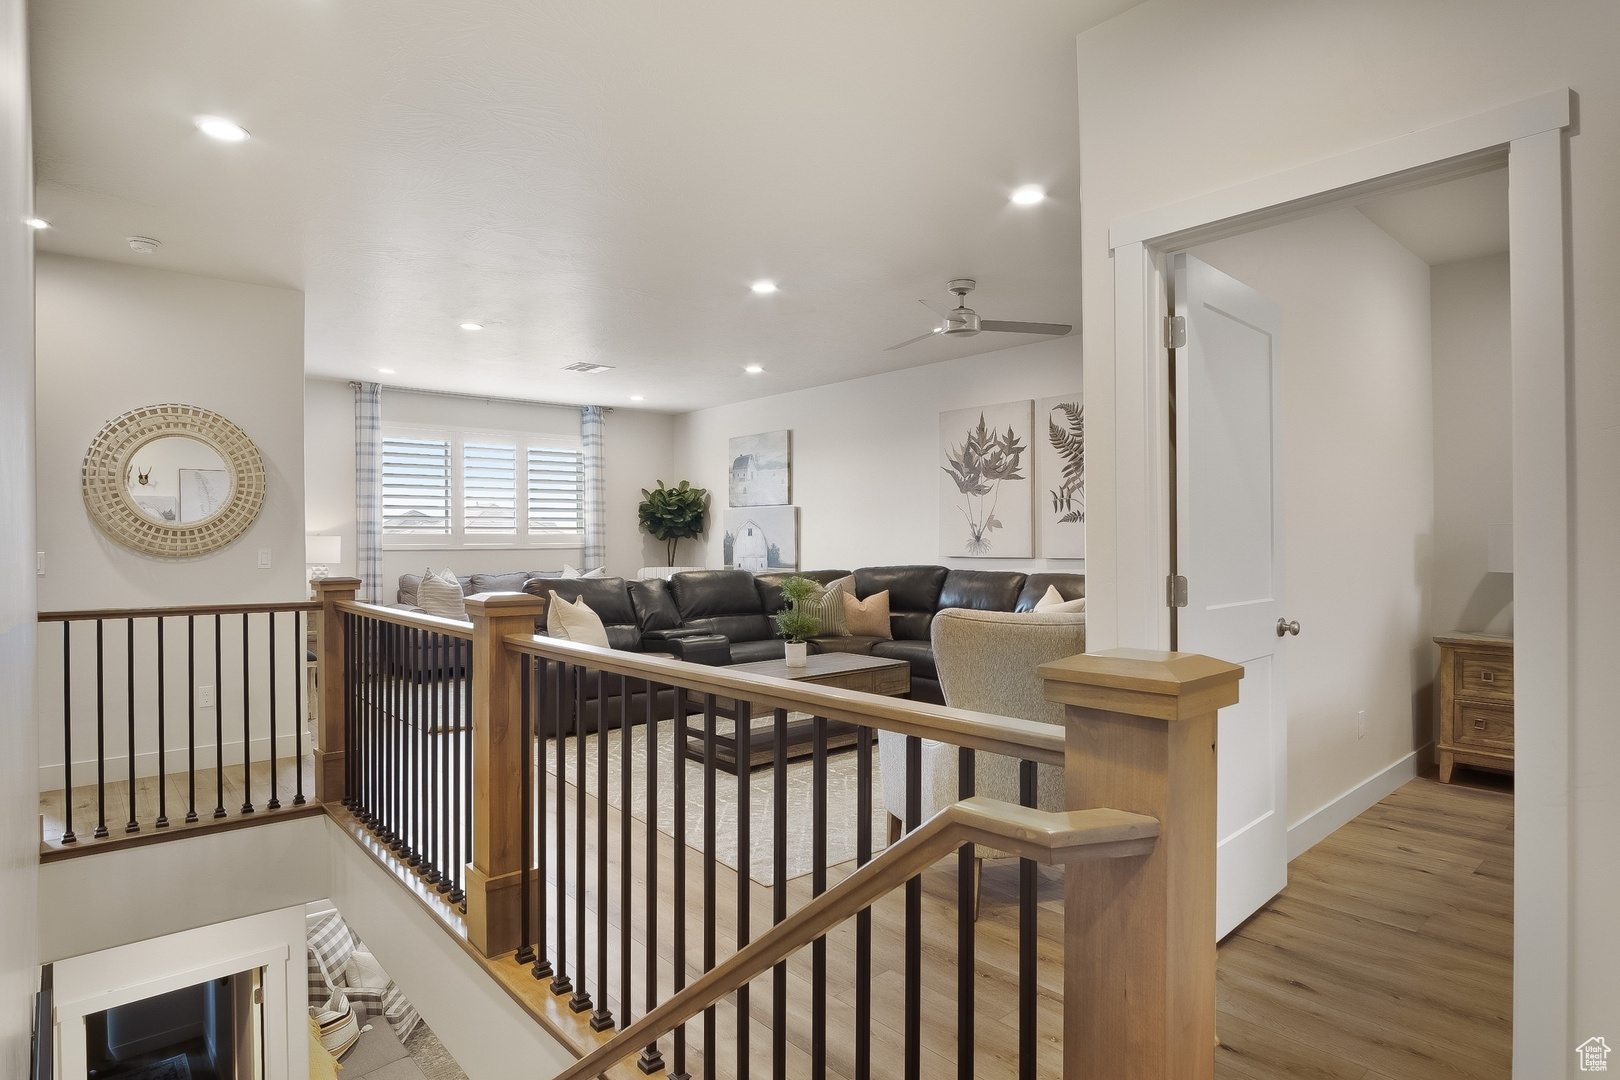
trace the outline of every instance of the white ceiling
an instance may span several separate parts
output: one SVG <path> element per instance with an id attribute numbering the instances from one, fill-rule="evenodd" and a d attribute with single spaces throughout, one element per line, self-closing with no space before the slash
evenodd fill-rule
<path id="1" fill-rule="evenodd" d="M 1431 266 L 1508 252 L 1509 244 L 1508 175 L 1505 167 L 1465 178 L 1381 196 L 1357 207 L 1362 213 L 1409 250 Z"/>
<path id="2" fill-rule="evenodd" d="M 917 298 L 943 299 L 946 278 L 976 276 L 972 305 L 986 318 L 1079 323 L 1077 117 L 1074 36 L 1137 0 L 896 0 L 817 3 L 443 0 L 57 0 L 31 5 L 38 211 L 56 226 L 39 237 L 46 250 L 301 289 L 307 294 L 307 370 L 313 375 L 368 378 L 421 387 L 619 405 L 641 393 L 649 409 L 690 409 L 1041 340 L 997 333 L 883 351 L 931 325 Z M 227 115 L 253 134 L 245 144 L 218 144 L 194 130 L 193 116 Z M 1008 205 L 1011 188 L 1043 183 L 1053 197 L 1034 209 Z M 158 254 L 139 257 L 123 241 L 134 233 L 162 240 Z M 615 366 L 602 376 L 560 372 L 581 359 Z M 747 288 L 762 276 L 780 281 L 781 293 L 761 298 Z"/>

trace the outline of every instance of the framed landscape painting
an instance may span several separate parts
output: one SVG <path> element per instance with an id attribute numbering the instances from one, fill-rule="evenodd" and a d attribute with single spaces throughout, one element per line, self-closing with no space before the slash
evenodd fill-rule
<path id="1" fill-rule="evenodd" d="M 797 569 L 796 530 L 797 506 L 762 506 L 758 507 L 727 508 L 724 514 L 724 531 L 723 550 L 725 567 L 759 573 Z"/>
<path id="2" fill-rule="evenodd" d="M 1082 394 L 1076 393 L 1039 400 L 1036 411 L 1036 451 L 1037 513 L 1040 520 L 1041 557 L 1083 559 L 1086 552 L 1086 494 Z"/>
<path id="3" fill-rule="evenodd" d="M 939 520 L 941 555 L 948 557 L 1032 558 L 1033 554 L 1033 498 L 1031 432 L 1031 400 L 940 413 L 939 488 Z"/>
<path id="4" fill-rule="evenodd" d="M 733 438 L 729 440 L 729 467 L 728 504 L 733 507 L 787 505 L 790 500 L 790 450 L 788 429 Z"/>

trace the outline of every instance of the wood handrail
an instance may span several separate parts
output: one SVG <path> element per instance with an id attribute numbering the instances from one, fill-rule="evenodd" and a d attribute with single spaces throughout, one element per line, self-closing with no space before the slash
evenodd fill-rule
<path id="1" fill-rule="evenodd" d="M 1065 760 L 1065 732 L 1061 726 L 894 698 L 799 681 L 791 681 L 677 660 L 659 655 L 606 649 L 539 635 L 511 635 L 504 640 L 507 647 L 521 653 L 705 693 L 744 700 L 751 704 L 811 713 L 824 718 L 946 742 L 956 746 L 1062 767 Z"/>
<path id="2" fill-rule="evenodd" d="M 293 611 L 316 612 L 322 609 L 319 601 L 300 601 L 296 602 L 278 602 L 123 609 L 95 609 L 39 612 L 36 617 L 39 623 L 134 618 L 147 618 L 275 613 Z"/>
<path id="3" fill-rule="evenodd" d="M 418 612 L 408 611 L 398 608 L 353 601 L 338 601 L 335 605 L 337 610 L 393 624 L 431 631 L 471 641 L 473 636 L 473 624 Z"/>
<path id="4" fill-rule="evenodd" d="M 1157 819 L 1107 808 L 1053 813 L 974 796 L 948 806 L 796 913 L 708 972 L 560 1074 L 556 1080 L 579 1080 L 599 1076 L 619 1061 L 664 1036 L 711 1005 L 769 969 L 967 843 L 984 844 L 1044 863 L 1066 863 L 1149 855 L 1160 831 Z"/>

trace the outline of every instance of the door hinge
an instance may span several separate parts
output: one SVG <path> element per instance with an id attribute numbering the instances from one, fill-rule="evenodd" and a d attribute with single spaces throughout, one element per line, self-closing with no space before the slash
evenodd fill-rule
<path id="1" fill-rule="evenodd" d="M 1186 345 L 1186 319 L 1182 316 L 1171 316 L 1164 319 L 1163 329 L 1164 333 L 1164 348 L 1180 348 Z"/>
<path id="2" fill-rule="evenodd" d="M 1169 575 L 1167 579 L 1167 606 L 1174 608 L 1185 608 L 1188 604 L 1188 582 L 1186 576 L 1176 575 Z"/>

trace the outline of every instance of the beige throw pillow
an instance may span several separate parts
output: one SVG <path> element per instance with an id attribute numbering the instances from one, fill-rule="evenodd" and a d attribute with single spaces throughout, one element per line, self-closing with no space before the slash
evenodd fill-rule
<path id="1" fill-rule="evenodd" d="M 584 644 L 607 648 L 611 647 L 601 618 L 582 600 L 570 602 L 553 594 L 548 605 L 546 620 L 547 633 L 551 636 Z"/>
<path id="2" fill-rule="evenodd" d="M 846 633 L 852 636 L 867 636 L 892 640 L 889 606 L 889 592 L 885 590 L 860 601 L 851 593 L 843 593 L 843 599 Z"/>
<path id="3" fill-rule="evenodd" d="M 425 571 L 418 589 L 417 605 L 427 614 L 460 621 L 468 621 L 462 590 L 457 578 L 448 568 L 436 575 L 430 568 Z"/>
<path id="4" fill-rule="evenodd" d="M 819 620 L 820 626 L 816 636 L 823 637 L 848 636 L 843 602 L 845 595 L 853 589 L 853 576 L 848 576 L 827 584 L 820 596 L 804 602 L 803 608 Z"/>
<path id="5" fill-rule="evenodd" d="M 1048 589 L 1032 610 L 1039 613 L 1084 613 L 1086 609 L 1086 601 L 1084 597 L 1067 602 L 1055 586 L 1049 585 Z"/>

